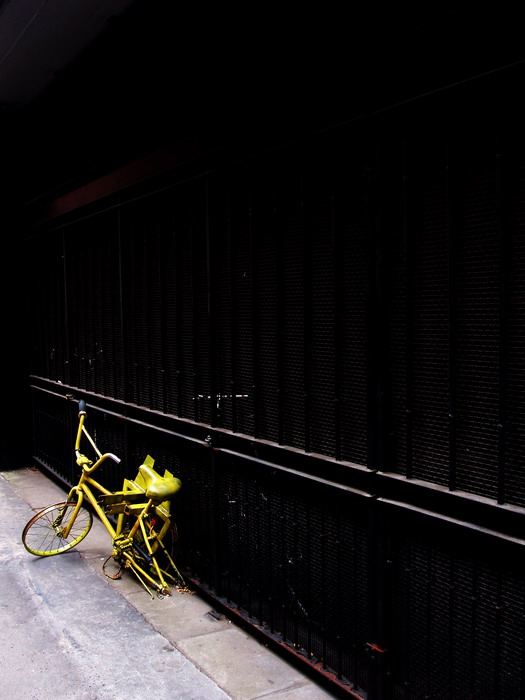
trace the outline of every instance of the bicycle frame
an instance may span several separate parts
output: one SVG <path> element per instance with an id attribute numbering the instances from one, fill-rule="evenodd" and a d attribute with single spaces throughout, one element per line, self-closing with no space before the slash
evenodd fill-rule
<path id="1" fill-rule="evenodd" d="M 75 501 L 75 506 L 65 526 L 61 528 L 61 537 L 67 539 L 86 498 L 112 538 L 114 559 L 123 557 L 125 567 L 132 570 L 146 589 L 151 594 L 143 578 L 165 595 L 169 593 L 169 587 L 164 578 L 163 573 L 176 581 L 171 575 L 161 569 L 155 557 L 144 522 L 152 510 L 164 520 L 164 525 L 159 533 L 155 534 L 156 546 L 160 546 L 173 569 L 183 583 L 183 579 L 162 540 L 171 523 L 169 515 L 162 506 L 167 504 L 156 503 L 144 493 L 132 489 L 130 480 L 124 481 L 124 491 L 114 493 L 106 488 L 91 476 L 108 457 L 119 464 L 120 459 L 112 453 L 101 453 L 96 444 L 84 425 L 86 417 L 85 402 L 81 401 L 79 405 L 79 423 L 75 444 L 76 461 L 82 470 L 78 484 L 69 491 L 67 502 Z M 92 488 L 107 497 L 118 496 L 121 502 L 116 510 L 119 514 L 116 529 L 112 524 L 97 499 Z M 153 564 L 159 583 L 139 565 L 129 550 L 139 547 L 133 540 L 140 528 L 146 552 L 140 552 L 144 558 Z M 94 463 L 80 452 L 80 444 L 83 435 L 87 438 L 98 458 Z M 137 518 L 129 532 L 123 533 L 123 528 L 125 515 L 133 515 Z M 61 515 L 55 519 L 54 527 L 62 526 L 61 518 L 65 515 L 66 505 Z M 144 464 L 152 468 L 154 461 L 149 455 Z M 137 495 L 142 502 L 136 503 Z"/>

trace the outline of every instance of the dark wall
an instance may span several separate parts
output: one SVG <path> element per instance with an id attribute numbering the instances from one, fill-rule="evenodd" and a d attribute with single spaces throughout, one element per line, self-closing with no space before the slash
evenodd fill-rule
<path id="1" fill-rule="evenodd" d="M 14 137 L 18 129 L 17 115 L 8 111 L 0 109 L 0 123 L 2 130 L 2 157 L 0 167 L 0 229 L 2 233 L 2 273 L 0 277 L 0 319 L 2 330 L 0 357 L 2 365 L 1 380 L 0 425 L 0 464 L 3 469 L 16 468 L 27 464 L 31 454 L 31 419 L 27 375 L 29 356 L 28 350 L 31 327 L 28 317 L 28 305 L 31 299 L 31 288 L 28 284 L 24 242 L 21 224 L 23 196 L 19 188 L 19 159 L 21 152 Z"/>
<path id="2" fill-rule="evenodd" d="M 106 32 L 74 62 L 26 112 L 22 111 L 19 148 L 32 165 L 23 172 L 23 188 L 37 196 L 87 180 L 143 153 L 191 138 L 207 129 L 230 148 L 239 141 L 255 148 L 279 139 L 289 139 L 381 109 L 503 67 L 523 58 L 517 18 L 511 12 L 488 7 L 473 14 L 459 7 L 410 11 L 399 8 L 379 12 L 372 9 L 302 9 L 297 14 L 270 6 L 251 17 L 223 9 L 202 11 L 186 7 L 168 11 L 165 4 L 140 0 L 126 14 L 109 24 Z"/>

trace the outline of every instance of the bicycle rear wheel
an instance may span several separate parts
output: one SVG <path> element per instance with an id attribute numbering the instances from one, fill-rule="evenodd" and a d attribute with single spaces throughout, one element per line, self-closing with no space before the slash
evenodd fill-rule
<path id="1" fill-rule="evenodd" d="M 51 556 L 65 552 L 73 548 L 86 537 L 92 525 L 92 513 L 84 508 L 80 508 L 67 538 L 62 535 L 63 528 L 67 525 L 76 506 L 76 502 L 63 502 L 49 506 L 34 516 L 25 526 L 22 535 L 22 541 L 27 551 L 37 556 Z"/>
<path id="2" fill-rule="evenodd" d="M 134 572 L 145 586 L 146 586 L 139 573 L 140 569 L 149 578 L 149 584 L 153 583 L 157 587 L 157 591 L 169 596 L 170 581 L 177 586 L 185 586 L 184 579 L 178 570 L 174 560 L 175 552 L 175 544 L 178 538 L 176 525 L 170 518 L 165 516 L 161 517 L 155 513 L 148 513 L 142 520 L 140 527 L 135 533 L 132 546 L 128 553 L 132 558 L 137 568 Z M 123 534 L 128 536 L 136 521 L 136 516 L 130 515 L 123 522 Z"/>

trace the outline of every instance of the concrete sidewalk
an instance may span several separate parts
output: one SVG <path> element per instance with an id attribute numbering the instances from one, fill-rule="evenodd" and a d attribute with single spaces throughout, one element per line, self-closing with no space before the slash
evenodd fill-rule
<path id="1" fill-rule="evenodd" d="M 151 598 L 130 573 L 113 582 L 102 573 L 102 566 L 111 549 L 108 533 L 96 518 L 91 533 L 72 552 L 49 558 L 32 557 L 23 547 L 20 537 L 24 525 L 33 513 L 52 503 L 64 500 L 65 491 L 39 471 L 31 469 L 0 472 L 0 577 L 4 599 L 0 609 L 0 661 L 5 669 L 11 669 L 11 686 L 5 696 L 18 700 L 48 696 L 89 700 L 129 698 L 145 695 L 160 698 L 198 700 L 254 700 L 261 697 L 270 700 L 327 700 L 336 697 L 316 684 L 299 670 L 225 618 L 215 619 L 209 604 L 198 596 L 174 590 L 172 596 L 163 599 Z"/>

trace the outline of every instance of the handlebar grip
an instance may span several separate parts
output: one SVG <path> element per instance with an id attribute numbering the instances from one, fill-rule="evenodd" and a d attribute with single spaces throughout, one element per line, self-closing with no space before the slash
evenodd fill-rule
<path id="1" fill-rule="evenodd" d="M 85 400 L 80 400 L 79 403 L 79 413 L 82 412 L 86 412 L 86 404 Z"/>

